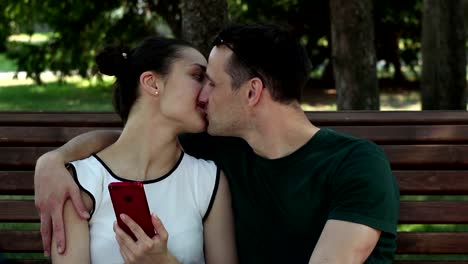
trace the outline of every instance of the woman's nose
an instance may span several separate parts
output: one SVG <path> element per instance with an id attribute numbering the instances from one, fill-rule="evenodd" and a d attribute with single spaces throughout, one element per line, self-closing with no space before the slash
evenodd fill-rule
<path id="1" fill-rule="evenodd" d="M 198 96 L 197 100 L 199 105 L 203 105 L 205 106 L 208 102 L 208 89 L 205 84 L 205 86 L 203 86 Z"/>

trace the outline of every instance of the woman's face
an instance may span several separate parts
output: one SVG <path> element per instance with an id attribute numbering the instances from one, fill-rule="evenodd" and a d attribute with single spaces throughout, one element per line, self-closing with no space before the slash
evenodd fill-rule
<path id="1" fill-rule="evenodd" d="M 195 49 L 191 48 L 183 48 L 180 52 L 179 58 L 174 60 L 171 65 L 169 74 L 165 77 L 164 85 L 165 89 L 160 94 L 160 101 L 161 113 L 170 120 L 175 122 L 177 127 L 183 132 L 200 132 L 206 130 L 206 124 L 203 112 L 197 106 L 197 98 L 203 85 L 207 62 L 203 55 Z"/>

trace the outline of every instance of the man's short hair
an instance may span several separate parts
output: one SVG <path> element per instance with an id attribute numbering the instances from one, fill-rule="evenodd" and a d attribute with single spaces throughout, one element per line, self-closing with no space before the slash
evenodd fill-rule
<path id="1" fill-rule="evenodd" d="M 221 31 L 215 39 L 213 46 L 225 45 L 234 52 L 230 59 L 226 64 L 226 72 L 231 76 L 234 89 L 238 89 L 244 82 L 253 77 L 259 77 L 268 89 L 273 99 L 279 102 L 288 103 L 294 100 L 301 100 L 302 91 L 308 79 L 311 66 L 309 59 L 304 48 L 292 34 L 287 30 L 277 25 L 265 23 L 250 24 L 232 25 Z"/>

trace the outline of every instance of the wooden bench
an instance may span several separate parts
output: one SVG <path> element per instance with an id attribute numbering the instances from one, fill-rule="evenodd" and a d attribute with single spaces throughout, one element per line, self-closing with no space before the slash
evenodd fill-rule
<path id="1" fill-rule="evenodd" d="M 400 230 L 398 240 L 398 263 L 403 264 L 414 263 L 468 263 L 468 226 L 468 206 L 468 137 L 468 111 L 444 111 L 440 112 L 307 112 L 313 123 L 321 127 L 328 127 L 373 141 L 382 146 L 392 163 L 392 167 L 400 185 L 402 198 L 400 214 Z M 119 128 L 121 124 L 117 116 L 111 113 L 20 113 L 10 112 L 0 114 L 0 252 L 9 253 L 7 257 L 22 258 L 17 263 L 49 263 L 45 259 L 33 259 L 41 254 L 42 246 L 37 224 L 39 220 L 33 201 L 33 171 L 36 159 L 43 153 L 61 145 L 72 137 L 86 131 L 98 128 Z M 408 224 L 448 224 L 441 230 L 432 231 L 438 226 L 430 226 L 431 232 L 417 231 L 420 226 Z M 438 260 L 424 260 L 422 254 L 438 255 Z M 447 261 L 451 254 L 460 254 L 463 260 Z M 32 255 L 18 253 L 34 253 Z"/>

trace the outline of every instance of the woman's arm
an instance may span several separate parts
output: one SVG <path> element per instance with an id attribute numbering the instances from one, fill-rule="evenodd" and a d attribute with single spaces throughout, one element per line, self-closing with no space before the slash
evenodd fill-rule
<path id="1" fill-rule="evenodd" d="M 229 186 L 226 178 L 223 172 L 221 172 L 219 185 L 213 205 L 204 225 L 205 259 L 207 264 L 215 264 L 220 263 L 229 264 L 238 262 L 236 250 L 235 239 L 234 224 Z"/>
<path id="2" fill-rule="evenodd" d="M 85 219 L 89 216 L 81 199 L 79 189 L 68 172 L 65 168 L 64 164 L 70 161 L 80 159 L 88 156 L 113 143 L 120 136 L 120 131 L 109 130 L 107 131 L 94 131 L 82 134 L 74 138 L 61 147 L 53 151 L 46 153 L 37 160 L 36 165 L 34 178 L 35 190 L 35 203 L 41 219 L 41 233 L 45 254 L 50 255 L 51 236 L 55 237 L 57 245 L 60 247 L 59 254 L 66 248 L 63 220 L 63 212 L 64 204 L 67 199 L 71 199 L 74 206 L 81 217 Z"/>
<path id="3" fill-rule="evenodd" d="M 53 263 L 72 263 L 70 264 L 79 263 L 90 263 L 90 251 L 89 230 L 88 221 L 80 217 L 76 212 L 71 201 L 67 200 L 64 206 L 64 215 L 66 239 L 67 248 L 63 254 L 59 254 L 57 250 L 57 242 L 54 238 L 52 241 L 52 259 Z M 86 208 L 89 209 L 92 207 L 92 202 L 89 196 L 85 193 L 81 191 L 81 195 L 84 201 Z"/>

